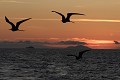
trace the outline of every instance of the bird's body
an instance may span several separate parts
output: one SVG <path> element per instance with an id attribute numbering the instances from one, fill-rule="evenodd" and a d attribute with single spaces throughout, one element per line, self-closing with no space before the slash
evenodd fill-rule
<path id="1" fill-rule="evenodd" d="M 5 15 L 5 19 L 7 23 L 9 23 L 12 27 L 12 28 L 8 30 L 17 31 L 25 31 L 23 30 L 19 30 L 19 28 L 20 24 L 26 21 L 31 19 L 32 18 L 25 19 L 20 21 L 15 24 L 17 25 L 15 25 L 10 21 L 9 20 Z"/>
<path id="2" fill-rule="evenodd" d="M 89 50 L 85 50 L 78 53 L 80 54 L 78 56 L 74 55 L 66 55 L 69 56 L 75 56 L 76 58 L 76 60 L 82 59 L 83 52 L 84 53 L 88 51 L 91 51 Z"/>
<path id="3" fill-rule="evenodd" d="M 70 17 L 73 15 L 84 15 L 86 14 L 74 13 L 67 13 L 67 17 L 66 17 L 62 14 L 56 11 L 51 11 L 54 12 L 62 16 L 62 22 L 64 23 L 69 22 L 75 23 L 71 21 L 70 21 Z"/>

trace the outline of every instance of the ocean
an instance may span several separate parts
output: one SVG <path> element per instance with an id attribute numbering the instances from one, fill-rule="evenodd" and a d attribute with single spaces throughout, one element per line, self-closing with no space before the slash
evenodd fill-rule
<path id="1" fill-rule="evenodd" d="M 70 49 L 72 48 L 62 49 L 57 48 L 55 49 L 41 49 L 37 48 L 33 49 L 17 48 L 1 48 L 0 51 L 0 80 L 120 80 L 120 50 L 118 49 L 94 49 L 83 54 L 83 58 L 80 60 L 76 60 L 75 57 L 66 56 L 69 54 L 73 54 L 78 55 L 79 51 L 83 51 L 80 49 Z"/>

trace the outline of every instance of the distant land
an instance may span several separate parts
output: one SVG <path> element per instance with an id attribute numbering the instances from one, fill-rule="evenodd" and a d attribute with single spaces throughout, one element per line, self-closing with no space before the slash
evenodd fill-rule
<path id="1" fill-rule="evenodd" d="M 78 41 L 69 41 L 71 40 L 66 41 L 52 42 L 44 42 L 46 41 L 42 42 L 28 41 L 30 40 L 26 41 L 28 40 L 24 41 L 0 41 L 0 48 L 24 48 L 32 46 L 32 47 L 37 48 L 63 48 L 72 49 L 70 48 L 75 49 L 120 49 L 120 45 L 118 43 L 117 45 L 113 43 L 107 44 L 103 43 L 105 44 L 101 43 L 103 44 L 88 44 L 84 42 Z"/>
<path id="2" fill-rule="evenodd" d="M 53 42 L 41 42 L 27 41 L 15 41 L 17 42 L 13 41 L 1 41 L 0 44 L 0 48 L 25 48 L 31 46 L 37 48 L 66 48 L 70 46 L 72 47 L 73 46 L 82 45 L 87 44 L 85 42 L 73 41 L 67 41 Z"/>

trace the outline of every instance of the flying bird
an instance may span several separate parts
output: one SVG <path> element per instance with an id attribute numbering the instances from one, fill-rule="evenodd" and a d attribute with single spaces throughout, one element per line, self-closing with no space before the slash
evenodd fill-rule
<path id="1" fill-rule="evenodd" d="M 116 41 L 113 42 L 116 44 L 120 44 L 120 42 Z"/>
<path id="2" fill-rule="evenodd" d="M 70 22 L 70 17 L 73 15 L 84 15 L 86 14 L 74 13 L 67 13 L 67 17 L 66 17 L 62 14 L 56 11 L 51 11 L 54 12 L 62 16 L 62 20 L 60 20 L 64 23 L 69 22 L 75 23 L 71 21 Z"/>
<path id="3" fill-rule="evenodd" d="M 83 53 L 84 53 L 88 51 L 91 51 L 89 50 L 85 50 L 78 53 L 80 54 L 78 56 L 74 55 L 66 55 L 68 56 L 72 56 L 76 57 L 76 60 L 82 59 L 82 57 Z"/>
<path id="4" fill-rule="evenodd" d="M 5 15 L 5 18 L 6 22 L 10 24 L 12 27 L 12 28 L 8 30 L 17 31 L 25 31 L 23 30 L 19 30 L 19 28 L 20 24 L 28 20 L 32 19 L 33 18 L 28 18 L 20 21 L 15 24 L 17 25 L 15 25 L 10 21 L 9 20 Z"/>

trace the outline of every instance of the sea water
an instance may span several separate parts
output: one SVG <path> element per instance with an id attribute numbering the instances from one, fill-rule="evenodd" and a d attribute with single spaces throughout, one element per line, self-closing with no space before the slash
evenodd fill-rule
<path id="1" fill-rule="evenodd" d="M 120 50 L 110 49 L 98 49 L 89 51 L 83 54 L 83 58 L 80 60 L 76 60 L 75 57 L 69 56 L 66 55 L 71 54 L 78 55 L 79 51 L 83 51 L 82 50 L 70 49 L 20 49 L 10 48 L 12 49 L 6 48 L 7 49 L 3 48 L 5 49 L 0 49 L 0 80 L 120 80 Z"/>

